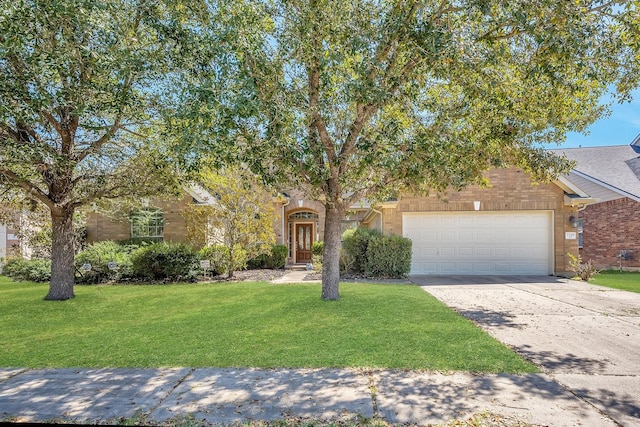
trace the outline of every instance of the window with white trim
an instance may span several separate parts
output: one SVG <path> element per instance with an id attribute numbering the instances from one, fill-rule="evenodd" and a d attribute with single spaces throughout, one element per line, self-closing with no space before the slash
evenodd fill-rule
<path id="1" fill-rule="evenodd" d="M 579 248 L 583 248 L 583 219 L 578 219 L 578 246 Z"/>
<path id="2" fill-rule="evenodd" d="M 145 239 L 159 241 L 163 241 L 164 225 L 164 216 L 162 210 L 155 208 L 142 208 L 131 215 L 131 237 L 135 239 Z"/>

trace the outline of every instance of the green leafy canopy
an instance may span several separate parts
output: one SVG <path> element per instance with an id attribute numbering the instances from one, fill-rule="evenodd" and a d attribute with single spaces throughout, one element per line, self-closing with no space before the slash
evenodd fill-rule
<path id="1" fill-rule="evenodd" d="M 477 181 L 488 167 L 520 166 L 542 180 L 567 170 L 568 164 L 542 151 L 542 144 L 562 141 L 567 131 L 581 131 L 606 111 L 597 102 L 610 84 L 620 77 L 620 60 L 624 45 L 619 24 L 636 11 L 636 6 L 600 1 L 407 1 L 317 1 L 220 1 L 212 3 L 214 25 L 208 27 L 217 47 L 210 51 L 214 61 L 206 80 L 192 93 L 184 119 L 190 131 L 190 149 L 216 150 L 220 157 L 250 163 L 261 175 L 283 183 L 296 180 L 315 194 L 349 196 L 350 203 L 362 197 L 385 197 L 407 186 L 415 190 L 458 188 Z"/>

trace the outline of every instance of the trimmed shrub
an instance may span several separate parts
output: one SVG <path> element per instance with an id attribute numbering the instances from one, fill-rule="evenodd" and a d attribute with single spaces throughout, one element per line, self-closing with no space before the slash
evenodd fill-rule
<path id="1" fill-rule="evenodd" d="M 351 262 L 349 264 L 348 271 L 356 273 L 365 273 L 367 266 L 367 250 L 369 243 L 372 238 L 381 236 L 381 234 L 378 230 L 359 227 L 359 228 L 345 231 L 342 236 L 342 246 Z"/>
<path id="2" fill-rule="evenodd" d="M 365 274 L 370 277 L 387 278 L 404 278 L 409 274 L 411 265 L 412 243 L 410 239 L 400 236 L 393 235 L 389 236 L 378 236 L 370 239 L 367 250 L 367 258 Z"/>
<path id="3" fill-rule="evenodd" d="M 266 267 L 263 266 L 265 266 L 268 256 L 267 254 L 261 254 L 256 257 L 252 258 L 252 259 L 247 261 L 247 269 L 250 270 L 261 269 Z"/>
<path id="4" fill-rule="evenodd" d="M 260 269 L 264 268 L 271 269 L 278 269 L 285 266 L 288 253 L 288 248 L 283 245 L 274 245 L 271 250 L 270 254 L 262 254 L 248 261 L 247 264 L 247 269 Z"/>
<path id="5" fill-rule="evenodd" d="M 312 255 L 312 259 L 313 271 L 317 272 L 321 272 L 322 271 L 323 257 L 320 255 L 314 255 L 316 254 Z"/>
<path id="6" fill-rule="evenodd" d="M 90 245 L 76 256 L 75 262 L 76 270 L 76 279 L 78 283 L 99 283 L 112 280 L 116 281 L 133 277 L 133 271 L 131 257 L 132 252 L 139 247 L 135 245 L 123 245 L 113 241 L 103 241 Z M 85 264 L 91 264 L 91 270 L 85 271 L 81 268 Z M 111 269 L 109 267 L 110 263 L 115 263 L 115 268 Z"/>
<path id="7" fill-rule="evenodd" d="M 322 270 L 323 259 L 324 241 L 315 241 L 312 246 L 312 251 L 313 255 L 312 256 L 313 270 L 317 272 L 321 272 Z"/>
<path id="8" fill-rule="evenodd" d="M 191 246 L 185 244 L 169 243 L 157 243 L 151 245 L 138 248 L 131 255 L 132 269 L 135 276 L 139 278 L 159 280 L 186 281 L 192 281 L 196 279 L 200 269 L 198 255 Z"/>
<path id="9" fill-rule="evenodd" d="M 16 281 L 22 281 L 45 282 L 50 280 L 51 276 L 51 261 L 46 259 L 33 259 L 29 260 L 22 258 L 9 258 L 5 260 L 2 269 L 2 274 L 7 276 Z"/>
<path id="10" fill-rule="evenodd" d="M 202 248 L 199 253 L 199 259 L 204 260 L 209 260 L 211 266 L 209 270 L 211 274 L 218 275 L 225 274 L 230 271 L 236 271 L 245 269 L 247 266 L 247 252 L 238 245 L 234 247 L 233 259 L 230 266 L 229 247 L 222 245 L 214 245 Z"/>
<path id="11" fill-rule="evenodd" d="M 288 253 L 288 248 L 284 245 L 274 245 L 271 251 L 271 255 L 267 257 L 265 264 L 265 268 L 276 269 L 281 268 L 285 266 Z"/>
<path id="12" fill-rule="evenodd" d="M 229 248 L 223 245 L 213 245 L 204 247 L 199 252 L 199 258 L 202 260 L 209 260 L 210 264 L 209 273 L 215 275 L 219 275 L 224 273 L 228 270 L 227 267 L 229 256 Z"/>
<path id="13" fill-rule="evenodd" d="M 323 255 L 324 243 L 323 241 L 317 241 L 313 243 L 312 247 L 312 251 L 313 255 L 317 255 L 321 256 Z"/>

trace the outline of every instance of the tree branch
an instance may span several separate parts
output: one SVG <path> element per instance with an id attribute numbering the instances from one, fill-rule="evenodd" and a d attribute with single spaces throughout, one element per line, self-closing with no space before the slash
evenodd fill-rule
<path id="1" fill-rule="evenodd" d="M 311 46 L 310 51 L 311 57 L 310 61 L 306 64 L 308 79 L 309 103 L 309 131 L 311 136 L 314 127 L 317 130 L 320 141 L 327 155 L 331 175 L 333 176 L 339 172 L 335 167 L 338 159 L 333 142 L 326 128 L 326 125 L 320 113 L 320 82 L 321 70 L 319 56 L 321 48 L 318 31 L 314 26 L 311 31 Z M 316 7 L 315 1 L 311 1 L 311 8 Z"/>
<path id="2" fill-rule="evenodd" d="M 0 166 L 0 175 L 3 175 L 7 180 L 25 191 L 27 194 L 36 198 L 42 202 L 50 208 L 53 208 L 55 204 L 46 193 L 45 193 L 37 186 L 28 180 L 21 177 L 11 170 L 4 167 Z"/>
<path id="3" fill-rule="evenodd" d="M 80 162 L 86 158 L 87 156 L 100 150 L 104 144 L 106 144 L 120 127 L 121 118 L 119 116 L 115 121 L 101 137 L 88 145 L 85 149 L 80 151 L 75 157 L 76 162 Z"/>

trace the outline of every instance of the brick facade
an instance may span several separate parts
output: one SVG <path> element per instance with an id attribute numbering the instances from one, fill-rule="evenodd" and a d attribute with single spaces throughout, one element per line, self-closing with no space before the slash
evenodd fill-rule
<path id="1" fill-rule="evenodd" d="M 481 211 L 552 211 L 554 227 L 554 272 L 559 275 L 569 275 L 569 260 L 567 253 L 578 254 L 578 239 L 565 240 L 565 232 L 578 232 L 569 224 L 569 217 L 577 214 L 577 207 L 566 206 L 564 202 L 564 191 L 554 184 L 535 184 L 525 172 L 515 169 L 501 169 L 487 172 L 486 177 L 490 180 L 491 188 L 482 188 L 472 186 L 459 192 L 452 192 L 443 197 L 435 195 L 423 196 L 406 195 L 401 197 L 396 207 L 383 209 L 383 218 L 382 231 L 386 234 L 402 234 L 402 214 L 405 212 L 474 211 L 474 201 L 481 201 Z"/>
<path id="2" fill-rule="evenodd" d="M 155 199 L 151 201 L 150 205 L 158 208 L 163 211 L 164 221 L 164 241 L 171 242 L 187 242 L 187 227 L 184 219 L 182 213 L 187 206 L 192 203 L 192 195 L 186 194 L 180 199 Z M 124 219 L 117 220 L 98 213 L 93 212 L 88 214 L 87 219 L 87 243 L 109 240 L 122 241 L 131 239 L 131 225 L 129 221 Z"/>
<path id="3" fill-rule="evenodd" d="M 578 214 L 583 222 L 583 247 L 580 251 L 583 261 L 593 260 L 598 269 L 640 269 L 640 222 L 637 217 L 640 207 L 640 203 L 628 198 L 622 198 L 588 206 Z M 621 258 L 619 254 L 623 251 L 631 251 L 627 259 Z"/>
<path id="4" fill-rule="evenodd" d="M 402 212 L 474 211 L 474 201 L 480 201 L 482 211 L 546 211 L 552 213 L 554 228 L 554 271 L 559 275 L 567 274 L 569 270 L 567 253 L 578 254 L 578 239 L 565 240 L 565 233 L 579 231 L 570 225 L 569 216 L 578 216 L 577 207 L 565 206 L 563 190 L 554 184 L 534 184 L 526 173 L 516 169 L 502 169 L 490 171 L 486 175 L 492 186 L 488 188 L 471 187 L 459 192 L 453 192 L 443 198 L 436 195 L 422 196 L 405 195 L 395 204 L 381 205 L 382 221 L 377 222 L 384 234 L 402 234 Z M 289 234 L 296 224 L 312 224 L 313 240 L 322 240 L 324 232 L 325 210 L 322 202 L 305 199 L 302 193 L 291 191 L 287 206 L 275 200 L 276 216 L 274 227 L 277 244 L 284 244 L 290 248 L 288 263 L 295 262 L 295 239 Z M 186 224 L 181 214 L 187 205 L 192 203 L 192 197 L 186 194 L 181 200 L 154 200 L 151 205 L 160 208 L 164 214 L 164 241 L 185 242 L 187 234 Z M 87 219 L 88 242 L 107 240 L 128 240 L 131 236 L 131 224 L 127 221 L 117 221 L 92 212 Z M 297 212 L 310 212 L 318 215 L 318 218 L 306 218 L 294 219 L 289 216 Z"/>

